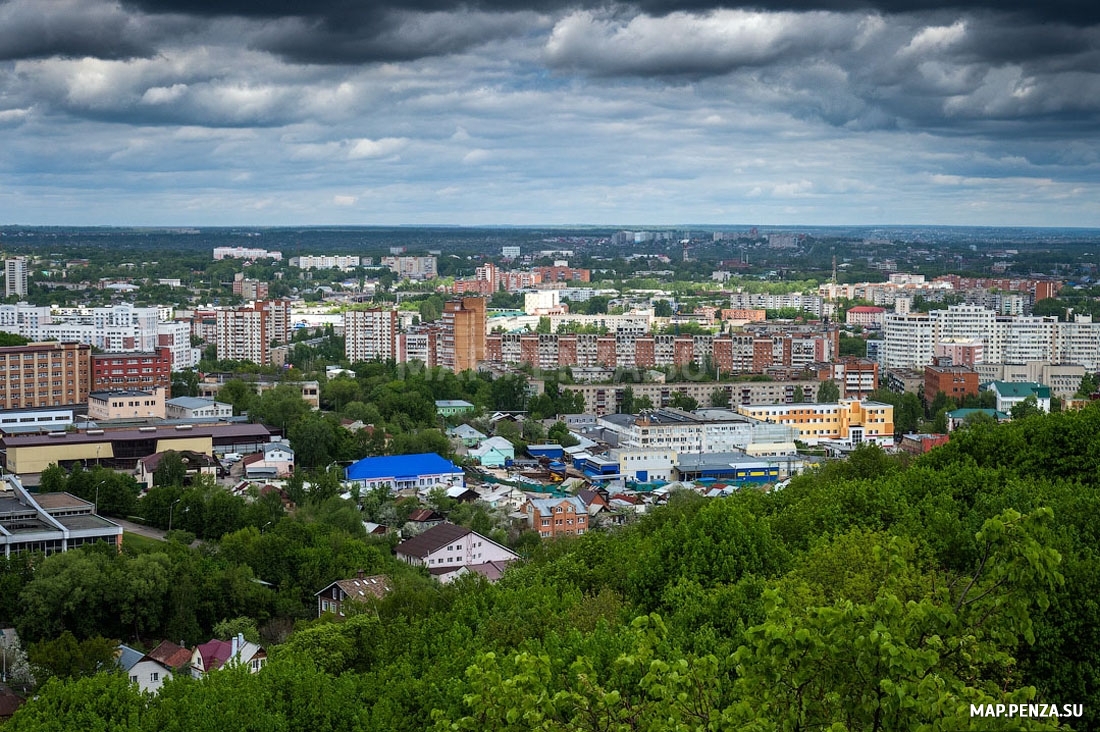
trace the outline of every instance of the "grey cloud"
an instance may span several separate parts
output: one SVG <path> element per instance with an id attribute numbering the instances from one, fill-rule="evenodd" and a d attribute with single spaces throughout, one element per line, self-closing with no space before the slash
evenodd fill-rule
<path id="1" fill-rule="evenodd" d="M 9 60 L 58 56 L 74 57 L 125 58 L 150 55 L 155 52 L 156 23 L 149 23 L 146 18 L 125 13 L 117 6 L 68 0 L 12 0 L 0 4 L 0 60 Z"/>

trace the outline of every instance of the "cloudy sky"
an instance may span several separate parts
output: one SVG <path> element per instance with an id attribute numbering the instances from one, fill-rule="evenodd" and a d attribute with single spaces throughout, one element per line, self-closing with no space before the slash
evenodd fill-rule
<path id="1" fill-rule="evenodd" d="M 749 7 L 703 0 L 614 3 L 559 0 L 411 0 L 0 0 L 0 224 L 237 225 L 354 224 L 911 224 L 1100 226 L 1100 3 L 1081 0 L 767 0 Z"/>

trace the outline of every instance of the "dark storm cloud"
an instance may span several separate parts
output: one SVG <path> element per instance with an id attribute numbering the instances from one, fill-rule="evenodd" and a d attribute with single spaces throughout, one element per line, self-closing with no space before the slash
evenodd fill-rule
<path id="1" fill-rule="evenodd" d="M 144 18 L 124 13 L 120 8 L 93 3 L 47 1 L 39 4 L 13 2 L 0 2 L 0 61 L 32 58 L 93 56 L 100 58 L 125 58 L 151 55 L 155 50 L 155 38 L 160 30 Z"/>
<path id="2" fill-rule="evenodd" d="M 213 17 L 229 15 L 260 18 L 297 17 L 319 19 L 338 27 L 345 24 L 368 23 L 393 11 L 436 12 L 452 12 L 466 10 L 502 11 L 553 11 L 587 7 L 599 9 L 606 8 L 608 3 L 597 0 L 477 0 L 470 2 L 457 2 L 453 0 L 402 0 L 398 2 L 342 0 L 314 0 L 308 3 L 292 0 L 129 0 L 124 4 L 153 13 L 183 13 Z M 1083 0 L 1048 0 L 1042 3 L 1031 0 L 769 0 L 765 2 L 734 3 L 711 0 L 638 0 L 622 4 L 648 14 L 662 15 L 677 11 L 703 12 L 720 9 L 742 9 L 766 12 L 777 11 L 870 11 L 892 14 L 948 10 L 958 12 L 990 10 L 1021 15 L 1026 18 L 1077 25 L 1100 24 L 1100 4 Z"/>

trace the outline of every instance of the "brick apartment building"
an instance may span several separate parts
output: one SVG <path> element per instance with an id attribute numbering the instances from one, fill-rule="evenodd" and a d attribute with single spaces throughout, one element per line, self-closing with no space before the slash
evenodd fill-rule
<path id="1" fill-rule="evenodd" d="M 479 297 L 466 297 L 446 302 L 442 316 L 442 338 L 438 352 L 439 365 L 450 369 L 456 373 L 477 368 L 478 361 L 484 361 L 486 357 L 486 299 Z"/>
<path id="2" fill-rule="evenodd" d="M 924 398 L 926 403 L 932 403 L 937 393 L 942 392 L 954 400 L 959 405 L 965 396 L 979 394 L 979 377 L 977 372 L 973 369 L 961 366 L 926 366 L 924 370 Z"/>
<path id="3" fill-rule="evenodd" d="M 156 352 L 95 354 L 91 355 L 92 379 L 91 391 L 102 391 L 124 389 L 150 390 L 161 387 L 170 398 L 172 364 L 171 349 L 159 347 Z"/>
<path id="4" fill-rule="evenodd" d="M 90 345 L 71 342 L 48 342 L 0 348 L 0 409 L 12 409 L 86 403 L 92 385 Z"/>

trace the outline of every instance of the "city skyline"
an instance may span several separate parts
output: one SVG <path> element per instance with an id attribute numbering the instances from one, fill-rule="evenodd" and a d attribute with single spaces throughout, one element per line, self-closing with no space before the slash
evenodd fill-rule
<path id="1" fill-rule="evenodd" d="M 1100 65 L 1100 9 L 1073 3 L 775 2 L 746 7 L 695 2 L 683 10 L 654 0 L 631 4 L 398 3 L 279 3 L 135 0 L 128 3 L 4 0 L 0 13 L 0 223 L 38 225 L 603 225 L 634 221 L 656 226 L 689 222 L 813 225 L 1100 226 Z"/>

